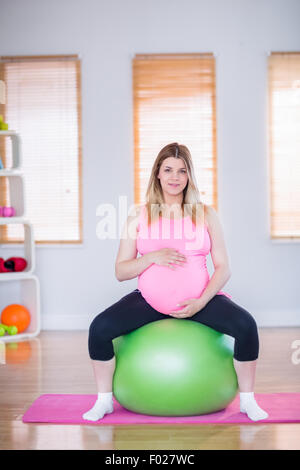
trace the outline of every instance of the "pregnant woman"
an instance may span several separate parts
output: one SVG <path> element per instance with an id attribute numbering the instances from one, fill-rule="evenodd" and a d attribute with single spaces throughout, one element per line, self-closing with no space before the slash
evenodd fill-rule
<path id="1" fill-rule="evenodd" d="M 256 322 L 249 312 L 232 301 L 230 295 L 220 290 L 230 278 L 230 268 L 221 225 L 216 212 L 213 208 L 202 203 L 196 183 L 191 155 L 186 146 L 173 143 L 164 147 L 159 153 L 154 163 L 146 194 L 146 204 L 136 208 L 135 214 L 129 214 L 123 230 L 115 266 L 116 277 L 120 282 L 138 277 L 138 288 L 128 294 L 96 316 L 90 326 L 88 345 L 98 392 L 98 397 L 94 406 L 83 415 L 84 419 L 91 421 L 102 419 L 105 414 L 113 412 L 112 386 L 115 367 L 115 359 L 112 340 L 121 335 L 126 334 L 148 323 L 172 317 L 199 322 L 234 338 L 234 365 L 237 376 L 240 395 L 240 411 L 254 421 L 266 419 L 269 415 L 257 405 L 254 395 L 255 373 L 259 350 L 259 340 Z M 214 273 L 210 279 L 206 265 L 206 257 L 210 252 L 214 266 Z"/>

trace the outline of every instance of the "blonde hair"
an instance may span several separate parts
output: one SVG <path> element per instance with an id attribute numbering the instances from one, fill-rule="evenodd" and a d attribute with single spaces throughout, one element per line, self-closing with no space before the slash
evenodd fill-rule
<path id="1" fill-rule="evenodd" d="M 159 219 L 161 215 L 164 202 L 163 193 L 158 175 L 161 166 L 164 160 L 171 157 L 182 159 L 185 164 L 188 176 L 188 181 L 183 191 L 183 198 L 181 206 L 182 215 L 190 216 L 194 224 L 203 222 L 204 216 L 205 205 L 201 202 L 200 193 L 197 186 L 192 159 L 189 149 L 185 145 L 181 145 L 177 143 L 171 143 L 162 148 L 158 154 L 153 165 L 146 193 L 146 207 L 148 219 L 148 226 Z"/>

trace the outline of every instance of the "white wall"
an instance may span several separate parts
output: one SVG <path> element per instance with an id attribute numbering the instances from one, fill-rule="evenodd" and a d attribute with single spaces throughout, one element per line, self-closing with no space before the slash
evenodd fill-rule
<path id="1" fill-rule="evenodd" d="M 37 266 L 36 273 L 41 282 L 42 324 L 44 328 L 87 328 L 93 317 L 137 286 L 137 279 L 120 283 L 114 277 L 114 265 L 119 240 L 101 241 L 96 238 L 96 207 L 103 202 L 117 204 L 120 195 L 128 195 L 130 205 L 133 201 L 133 155 L 131 59 L 135 53 L 174 52 L 212 52 L 216 54 L 217 90 L 217 118 L 219 201 L 219 210 L 231 259 L 232 277 L 224 289 L 232 294 L 233 300 L 253 314 L 260 326 L 277 326 L 300 325 L 300 310 L 297 288 L 300 276 L 300 243 L 271 243 L 268 233 L 267 148 L 267 105 L 266 72 L 268 51 L 300 51 L 300 2 L 296 0 L 129 0 L 41 0 L 1 0 L 0 31 L 0 55 L 79 54 L 82 59 L 83 192 L 84 242 L 81 247 L 52 246 L 36 247 Z M 0 256 L 10 256 L 11 248 L 4 253 Z"/>

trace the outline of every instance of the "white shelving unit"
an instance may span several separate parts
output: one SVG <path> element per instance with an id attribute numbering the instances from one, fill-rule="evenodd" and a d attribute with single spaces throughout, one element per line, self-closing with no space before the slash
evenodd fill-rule
<path id="1" fill-rule="evenodd" d="M 20 339 L 30 338 L 38 335 L 40 331 L 40 286 L 38 278 L 33 274 L 35 267 L 35 248 L 33 227 L 26 215 L 25 182 L 22 170 L 21 141 L 19 134 L 14 131 L 0 131 L 0 138 L 6 136 L 10 137 L 12 146 L 12 167 L 8 169 L 0 169 L 0 178 L 6 178 L 8 182 L 10 205 L 15 208 L 16 212 L 15 217 L 0 217 L 0 225 L 18 224 L 22 224 L 24 228 L 24 257 L 27 262 L 27 266 L 25 270 L 21 272 L 14 272 L 0 273 L 0 313 L 8 304 L 17 303 L 24 305 L 30 311 L 31 317 L 31 322 L 27 330 L 16 335 L 7 335 L 0 337 L 0 341 L 17 341 Z M 0 257 L 5 258 L 0 243 Z"/>

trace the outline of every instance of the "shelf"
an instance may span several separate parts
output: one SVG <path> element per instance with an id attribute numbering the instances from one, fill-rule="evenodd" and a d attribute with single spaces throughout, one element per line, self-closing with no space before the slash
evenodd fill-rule
<path id="1" fill-rule="evenodd" d="M 7 205 L 15 208 L 17 214 L 13 217 L 0 217 L 0 227 L 5 225 L 16 224 L 22 224 L 24 227 L 24 240 L 21 244 L 24 248 L 24 257 L 27 262 L 27 266 L 25 270 L 21 272 L 10 272 L 0 273 L 0 313 L 7 305 L 14 304 L 20 304 L 25 306 L 30 311 L 31 317 L 31 321 L 27 330 L 16 335 L 5 335 L 0 337 L 0 342 L 16 342 L 24 339 L 31 338 L 38 335 L 41 327 L 40 322 L 40 286 L 38 278 L 33 273 L 35 266 L 35 246 L 34 241 L 33 226 L 27 218 L 26 215 L 25 181 L 22 173 L 21 164 L 21 139 L 18 133 L 12 130 L 0 131 L 0 137 L 10 137 L 12 148 L 11 168 L 6 168 L 0 169 L 0 177 L 6 177 L 8 186 L 8 201 Z M 0 246 L 0 248 L 7 245 L 3 242 Z M 6 258 L 12 257 L 17 255 L 12 254 Z M 16 251 L 12 246 L 11 252 Z M 0 256 L 3 257 L 1 251 Z"/>
<path id="2" fill-rule="evenodd" d="M 16 342 L 21 339 L 34 337 L 38 335 L 41 327 L 40 322 L 40 287 L 38 278 L 34 275 L 27 276 L 26 278 L 18 276 L 12 280 L 10 273 L 9 277 L 1 279 L 0 286 L 0 309 L 1 313 L 6 306 L 14 303 L 23 305 L 30 311 L 31 317 L 31 321 L 27 330 L 16 335 L 5 335 L 0 337 L 0 341 L 11 342 Z M 9 286 L 5 285 L 5 281 L 9 282 Z"/>
<path id="3" fill-rule="evenodd" d="M 8 177 L 13 176 L 23 176 L 23 173 L 21 169 L 17 168 L 13 169 L 13 168 L 11 169 L 0 169 L 0 176 L 4 176 Z"/>
<path id="4" fill-rule="evenodd" d="M 20 224 L 24 225 L 24 257 L 27 262 L 27 266 L 25 270 L 20 273 L 26 273 L 28 274 L 33 272 L 35 268 L 35 250 L 34 239 L 33 226 L 27 219 L 20 217 L 10 217 L 6 218 L 0 218 L 0 225 L 15 224 Z M 8 273 L 0 273 L 0 280 L 5 279 Z M 1 249 L 1 243 L 0 246 Z"/>
<path id="5" fill-rule="evenodd" d="M 19 272 L 10 272 L 0 273 L 0 281 L 5 280 L 12 281 L 26 279 L 32 276 L 32 271 L 24 271 L 26 270 Z"/>
<path id="6" fill-rule="evenodd" d="M 6 131 L 0 130 L 0 135 L 9 136 L 16 136 L 17 134 L 17 132 L 13 130 L 8 130 Z"/>
<path id="7" fill-rule="evenodd" d="M 21 140 L 20 136 L 15 132 L 17 131 L 0 131 L 0 137 L 10 137 L 12 146 L 12 169 L 16 169 L 21 167 Z"/>
<path id="8" fill-rule="evenodd" d="M 19 224 L 17 223 L 24 224 L 30 224 L 29 220 L 25 217 L 21 216 L 19 217 L 0 217 L 0 223 L 1 225 L 12 224 Z"/>
<path id="9" fill-rule="evenodd" d="M 16 213 L 16 217 L 24 217 L 25 211 L 25 199 L 24 195 L 25 193 L 23 176 L 19 174 L 19 175 L 14 172 L 9 172 L 9 175 L 7 170 L 4 175 L 0 170 L 0 178 L 3 177 L 7 178 L 8 188 L 8 206 L 14 207 Z"/>

